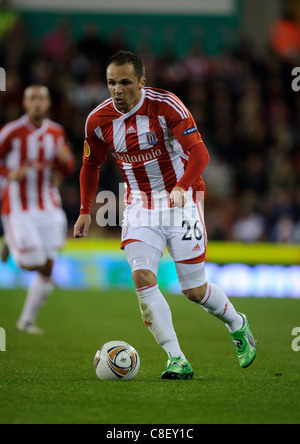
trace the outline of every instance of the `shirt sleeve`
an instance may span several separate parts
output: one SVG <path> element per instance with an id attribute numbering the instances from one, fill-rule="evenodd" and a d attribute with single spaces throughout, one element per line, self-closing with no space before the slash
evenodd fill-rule
<path id="1" fill-rule="evenodd" d="M 108 148 L 107 144 L 103 141 L 101 139 L 97 133 L 97 129 L 92 117 L 87 119 L 86 125 L 84 146 L 83 161 L 83 165 L 92 165 L 98 167 L 102 163 L 104 163 L 107 159 L 107 152 Z"/>
<path id="2" fill-rule="evenodd" d="M 186 191 L 191 187 L 198 181 L 209 162 L 210 158 L 209 154 L 203 142 L 201 144 L 195 145 L 191 150 L 190 154 L 184 174 L 177 184 L 176 186 L 185 189 Z"/>
<path id="3" fill-rule="evenodd" d="M 167 117 L 167 123 L 169 128 L 172 132 L 173 136 L 177 139 L 186 154 L 188 154 L 193 146 L 203 143 L 203 141 L 193 117 L 189 111 L 179 99 L 175 95 L 173 101 L 177 100 L 176 101 L 176 106 L 169 106 Z"/>
<path id="4" fill-rule="evenodd" d="M 107 157 L 107 145 L 98 136 L 94 129 L 93 123 L 92 119 L 88 119 L 86 125 L 86 130 L 83 154 L 83 163 L 80 174 L 80 187 L 81 203 L 80 214 L 90 214 L 93 201 L 98 187 L 99 177 L 100 165 L 106 161 Z"/>
<path id="5" fill-rule="evenodd" d="M 3 159 L 8 153 L 11 149 L 11 144 L 9 135 L 11 134 L 7 131 L 6 126 L 4 126 L 0 131 L 0 159 Z"/>

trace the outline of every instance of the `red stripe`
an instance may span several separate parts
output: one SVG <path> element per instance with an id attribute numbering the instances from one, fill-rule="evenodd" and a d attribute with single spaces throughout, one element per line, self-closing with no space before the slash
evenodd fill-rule
<path id="1" fill-rule="evenodd" d="M 143 291 L 153 287 L 156 287 L 157 285 L 158 284 L 154 284 L 152 285 L 141 287 L 135 290 L 138 291 Z"/>
<path id="2" fill-rule="evenodd" d="M 2 206 L 2 214 L 4 214 L 6 215 L 10 213 L 10 209 L 9 192 L 10 184 L 8 181 L 8 184 L 3 195 Z"/>
<path id="3" fill-rule="evenodd" d="M 203 253 L 202 255 L 195 257 L 197 258 L 187 259 L 189 260 L 176 261 L 176 263 L 187 264 L 192 264 L 201 263 L 205 261 L 206 259 L 206 253 Z"/>
<path id="4" fill-rule="evenodd" d="M 127 240 L 122 242 L 121 245 L 121 249 L 124 249 L 126 245 L 127 245 L 134 242 L 141 242 L 140 240 L 132 239 L 127 239 Z"/>
<path id="5" fill-rule="evenodd" d="M 171 159 L 166 147 L 165 148 L 166 152 L 164 156 L 160 157 L 157 159 L 159 166 L 164 182 L 165 189 L 170 193 L 175 186 L 177 182 L 177 178 Z M 150 130 L 155 131 L 159 140 L 163 140 L 165 145 L 165 138 L 163 129 L 157 125 L 157 119 L 152 119 L 152 123 L 150 119 Z"/>
<path id="6" fill-rule="evenodd" d="M 222 315 L 223 317 L 226 313 L 228 308 L 228 301 L 225 305 L 225 309 Z"/>

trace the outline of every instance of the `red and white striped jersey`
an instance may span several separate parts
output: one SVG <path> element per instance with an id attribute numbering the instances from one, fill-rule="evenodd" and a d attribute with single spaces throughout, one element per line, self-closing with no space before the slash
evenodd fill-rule
<path id="1" fill-rule="evenodd" d="M 129 113 L 122 113 L 116 109 L 112 98 L 106 100 L 91 112 L 86 121 L 85 145 L 83 163 L 87 165 L 98 165 L 105 161 L 108 147 L 116 158 L 121 168 L 127 188 L 127 194 L 142 192 L 150 196 L 153 191 L 171 191 L 183 175 L 189 155 L 189 150 L 194 146 L 203 142 L 191 114 L 180 100 L 173 94 L 164 90 L 153 88 L 143 88 L 141 101 Z M 205 186 L 202 177 L 192 187 L 197 191 L 204 191 Z"/>
<path id="2" fill-rule="evenodd" d="M 5 125 L 0 132 L 0 159 L 2 159 L 2 170 L 12 171 L 17 170 L 23 166 L 27 167 L 25 179 L 21 181 L 7 180 L 2 201 L 2 214 L 18 213 L 22 211 L 41 210 L 50 210 L 61 207 L 61 200 L 59 192 L 52 180 L 53 170 L 59 167 L 57 156 L 58 151 L 64 144 L 68 146 L 64 129 L 58 124 L 46 118 L 40 128 L 38 128 L 32 124 L 27 115 L 25 115 L 20 118 Z"/>

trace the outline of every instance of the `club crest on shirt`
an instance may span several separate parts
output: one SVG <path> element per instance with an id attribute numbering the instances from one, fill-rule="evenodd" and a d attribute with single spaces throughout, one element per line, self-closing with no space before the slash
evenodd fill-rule
<path id="1" fill-rule="evenodd" d="M 154 146 L 158 141 L 157 137 L 156 136 L 155 131 L 150 131 L 152 132 L 147 132 L 146 135 L 147 139 L 147 143 L 152 146 Z"/>

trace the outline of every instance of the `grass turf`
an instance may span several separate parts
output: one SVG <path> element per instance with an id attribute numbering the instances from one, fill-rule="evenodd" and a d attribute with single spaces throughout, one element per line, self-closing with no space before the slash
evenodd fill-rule
<path id="1" fill-rule="evenodd" d="M 0 291 L 0 325 L 5 328 L 7 337 L 7 352 L 0 352 L 0 424 L 18 423 L 97 424 L 153 424 L 274 423 L 300 423 L 300 352 L 294 352 L 291 347 L 293 328 L 299 326 L 299 301 L 288 299 L 231 299 L 237 309 L 248 314 L 252 322 L 255 336 L 258 341 L 258 355 L 253 365 L 247 369 L 240 369 L 227 329 L 221 323 L 181 296 L 167 296 L 173 315 L 174 324 L 183 350 L 194 368 L 195 381 L 167 381 L 159 379 L 167 358 L 165 353 L 156 343 L 142 322 L 135 294 L 131 292 L 62 291 L 57 289 L 40 315 L 37 323 L 47 332 L 44 336 L 32 336 L 18 333 L 14 326 L 24 301 L 25 291 Z M 130 343 L 138 350 L 141 360 L 141 369 L 134 381 L 99 381 L 94 372 L 93 359 L 96 351 L 103 343 L 117 339 L 124 340 Z"/>

